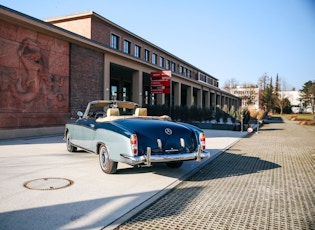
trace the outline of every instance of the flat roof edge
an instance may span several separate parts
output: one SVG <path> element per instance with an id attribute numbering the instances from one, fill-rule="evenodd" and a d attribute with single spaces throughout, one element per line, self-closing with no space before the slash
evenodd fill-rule
<path id="1" fill-rule="evenodd" d="M 42 19 L 46 22 L 53 23 L 51 22 L 65 21 L 70 19 L 79 18 L 90 17 L 94 15 L 96 13 L 92 11 L 88 11 L 84 12 L 78 13 L 66 15 L 64 16 L 60 16 L 48 18 L 46 18 Z"/>

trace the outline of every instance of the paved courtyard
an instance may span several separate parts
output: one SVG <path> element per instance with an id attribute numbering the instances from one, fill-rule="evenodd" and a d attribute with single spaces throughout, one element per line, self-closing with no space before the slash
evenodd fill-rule
<path id="1" fill-rule="evenodd" d="M 169 193 L 115 229 L 121 230 L 130 229 L 241 229 L 315 229 L 315 126 L 301 126 L 296 122 L 286 121 L 282 123 L 265 124 L 260 130 L 258 134 L 254 133 L 250 136 L 241 140 L 204 167 L 197 173 L 177 186 Z"/>
<path id="2" fill-rule="evenodd" d="M 207 137 L 207 150 L 211 152 L 211 157 L 200 162 L 192 161 L 187 161 L 178 169 L 172 169 L 163 164 L 155 164 L 151 167 L 134 168 L 125 164 L 119 164 L 117 174 L 110 175 L 103 173 L 99 166 L 97 155 L 81 151 L 74 153 L 68 152 L 62 135 L 42 136 L 0 140 L 0 201 L 0 223 L 1 229 L 35 230 L 48 229 L 99 229 L 106 227 L 112 230 L 119 225 L 114 224 L 118 219 L 122 223 L 129 218 L 128 214 L 141 210 L 167 193 L 184 180 L 188 178 L 213 159 L 246 135 L 247 133 L 219 130 L 205 130 Z"/>

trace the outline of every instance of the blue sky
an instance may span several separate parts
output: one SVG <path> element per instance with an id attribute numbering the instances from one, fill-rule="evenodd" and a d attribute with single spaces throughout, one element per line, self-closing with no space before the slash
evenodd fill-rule
<path id="1" fill-rule="evenodd" d="M 283 88 L 289 90 L 294 87 L 298 90 L 309 80 L 315 80 L 315 0 L 193 0 L 160 0 L 156 1 L 144 0 L 89 0 L 56 0 L 52 1 L 34 0 L 0 0 L 0 4 L 39 19 L 61 16 L 89 11 L 93 11 L 178 57 L 190 63 L 214 77 L 219 78 L 221 88 L 227 80 L 236 79 L 240 84 L 245 83 L 257 84 L 259 78 L 265 74 L 275 79 L 278 73 Z"/>

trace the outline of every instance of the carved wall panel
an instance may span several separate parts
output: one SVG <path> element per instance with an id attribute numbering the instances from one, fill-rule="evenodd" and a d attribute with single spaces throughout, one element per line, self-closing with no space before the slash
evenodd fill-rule
<path id="1" fill-rule="evenodd" d="M 63 122 L 66 117 L 69 110 L 69 43 L 46 35 L 5 22 L 0 20 L 0 128 L 9 128 L 30 127 L 46 125 L 55 125 Z"/>

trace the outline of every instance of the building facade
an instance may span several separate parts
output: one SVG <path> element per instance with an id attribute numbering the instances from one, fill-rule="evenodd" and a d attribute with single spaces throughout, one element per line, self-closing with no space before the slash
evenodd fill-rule
<path id="1" fill-rule="evenodd" d="M 238 97 L 241 98 L 241 107 L 245 107 L 249 105 L 249 104 L 253 105 L 256 110 L 260 109 L 259 108 L 259 89 L 257 86 L 253 85 L 239 85 L 241 86 L 230 87 L 228 90 L 229 92 Z"/>
<path id="2" fill-rule="evenodd" d="M 307 113 L 307 112 L 311 113 L 311 106 L 307 106 L 305 107 L 304 108 L 303 103 L 304 105 L 302 97 L 299 91 L 279 91 L 278 94 L 279 99 L 283 99 L 287 98 L 290 102 L 291 106 L 291 111 L 294 113 Z"/>
<path id="3" fill-rule="evenodd" d="M 150 104 L 169 104 L 189 107 L 193 105 L 205 108 L 226 105 L 240 107 L 240 98 L 219 89 L 219 81 L 214 77 L 134 34 L 93 12 L 78 14 L 50 19 L 45 21 L 39 20 L 0 5 L 0 43 L 1 47 L 0 60 L 1 83 L 0 90 L 0 129 L 50 126 L 63 125 L 68 118 L 75 115 L 78 110 L 83 110 L 89 101 L 99 99 L 112 99 L 133 101 L 143 106 Z M 150 72 L 171 71 L 171 94 L 152 94 L 150 90 Z"/>

